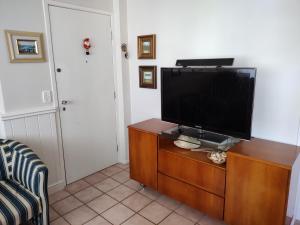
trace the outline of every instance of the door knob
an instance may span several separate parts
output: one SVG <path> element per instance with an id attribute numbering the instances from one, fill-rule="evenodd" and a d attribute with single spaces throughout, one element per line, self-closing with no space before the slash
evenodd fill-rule
<path id="1" fill-rule="evenodd" d="M 66 105 L 70 103 L 71 101 L 66 100 L 62 100 L 61 103 L 62 105 Z"/>

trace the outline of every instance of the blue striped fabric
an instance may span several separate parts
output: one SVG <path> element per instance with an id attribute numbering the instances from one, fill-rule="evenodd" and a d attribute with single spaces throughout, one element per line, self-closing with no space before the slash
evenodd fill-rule
<path id="1" fill-rule="evenodd" d="M 0 147 L 0 180 L 5 180 L 3 179 L 11 178 L 12 168 L 12 152 L 10 147 L 6 144 L 2 144 Z"/>
<path id="2" fill-rule="evenodd" d="M 5 155 L 6 155 L 5 152 L 9 151 L 10 148 L 6 145 L 1 145 L 0 148 L 0 180 L 3 180 L 7 178 L 7 159 Z"/>
<path id="3" fill-rule="evenodd" d="M 40 198 L 34 195 L 30 192 L 18 184 L 10 180 L 5 181 L 0 181 L 0 223 L 3 225 L 7 225 L 20 224 L 25 223 L 34 217 L 38 216 L 41 212 L 42 208 L 41 207 L 41 203 Z"/>
<path id="4" fill-rule="evenodd" d="M 12 176 L 14 180 L 21 184 L 26 188 L 32 192 L 37 195 L 39 195 L 41 190 L 39 188 L 39 176 L 40 172 L 44 172 L 44 174 L 47 170 L 46 166 L 43 163 L 37 156 L 37 155 L 32 152 L 32 150 L 28 149 L 27 150 L 22 152 L 18 152 L 14 151 L 13 156 L 13 172 Z"/>
<path id="5" fill-rule="evenodd" d="M 47 191 L 48 169 L 33 151 L 25 145 L 15 141 L 0 139 L 1 150 L 0 157 L 0 177 L 2 173 L 5 180 L 1 181 L 0 180 L 2 187 L 4 182 L 8 183 L 15 192 L 14 193 L 18 196 L 25 191 L 35 197 L 39 200 L 39 210 L 37 210 L 36 204 L 32 198 L 28 198 L 31 206 L 28 208 L 18 204 L 17 205 L 22 207 L 17 210 L 11 205 L 14 200 L 11 196 L 8 191 L 2 193 L 0 190 L 0 197 L 3 196 L 0 200 L 0 224 L 5 220 L 8 225 L 19 225 L 20 220 L 22 223 L 32 218 L 33 223 L 37 225 L 49 225 L 48 195 Z M 7 200 L 8 208 L 3 206 L 5 198 Z M 4 169 L 4 172 L 1 172 L 1 161 Z M 22 190 L 21 193 L 17 191 Z"/>

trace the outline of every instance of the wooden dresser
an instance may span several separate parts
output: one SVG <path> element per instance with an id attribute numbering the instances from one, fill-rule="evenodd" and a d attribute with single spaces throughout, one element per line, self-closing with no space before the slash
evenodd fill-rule
<path id="1" fill-rule="evenodd" d="M 131 178 L 162 193 L 180 201 L 213 217 L 224 220 L 229 225 L 285 225 L 290 224 L 295 204 L 297 179 L 299 175 L 300 163 L 299 151 L 296 146 L 289 145 L 258 139 L 254 139 L 250 141 L 242 141 L 228 151 L 228 159 L 226 164 L 220 165 L 215 164 L 208 160 L 206 153 L 194 152 L 176 147 L 171 140 L 160 135 L 161 132 L 177 125 L 156 119 L 152 119 L 129 126 L 129 140 L 130 174 Z"/>

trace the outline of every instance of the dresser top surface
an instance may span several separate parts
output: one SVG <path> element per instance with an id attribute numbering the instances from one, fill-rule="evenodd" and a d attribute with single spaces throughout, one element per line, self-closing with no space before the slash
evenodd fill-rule
<path id="1" fill-rule="evenodd" d="M 300 148 L 296 146 L 267 140 L 255 138 L 252 138 L 251 141 L 246 141 L 242 140 L 241 142 L 237 144 L 229 150 L 229 154 L 236 154 L 242 157 L 248 157 L 258 161 L 266 162 L 272 164 L 283 167 L 284 168 L 291 169 L 298 156 L 300 152 Z M 151 119 L 128 126 L 131 128 L 154 134 L 159 134 L 162 132 L 178 125 L 171 123 L 163 121 L 159 119 Z"/>
<path id="2" fill-rule="evenodd" d="M 279 166 L 286 168 L 291 169 L 298 156 L 300 152 L 300 148 L 296 146 L 267 140 L 255 138 L 253 138 L 249 141 L 244 141 L 244 140 L 237 144 L 229 150 L 230 153 L 237 154 L 247 157 L 250 157 L 259 161 L 266 161 L 272 164 L 276 164 Z"/>
<path id="3" fill-rule="evenodd" d="M 176 126 L 178 125 L 171 123 L 163 121 L 159 119 L 150 119 L 137 123 L 127 126 L 130 128 L 132 128 L 146 132 L 152 133 L 155 134 L 159 134 L 163 131 L 167 130 Z"/>

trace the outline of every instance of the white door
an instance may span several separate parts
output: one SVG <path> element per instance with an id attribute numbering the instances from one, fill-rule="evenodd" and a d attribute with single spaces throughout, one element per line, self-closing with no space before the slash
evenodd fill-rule
<path id="1" fill-rule="evenodd" d="M 110 16 L 89 12 L 51 6 L 49 7 L 51 28 L 58 95 L 62 133 L 67 183 L 75 181 L 111 165 L 117 162 L 116 119 L 115 113 L 114 90 L 113 61 L 112 52 L 111 27 Z M 90 38 L 91 44 L 90 55 L 87 56 L 82 45 L 85 38 Z"/>

